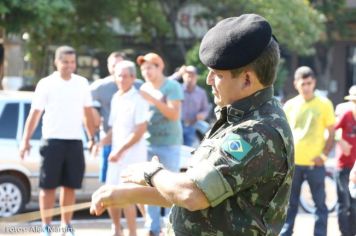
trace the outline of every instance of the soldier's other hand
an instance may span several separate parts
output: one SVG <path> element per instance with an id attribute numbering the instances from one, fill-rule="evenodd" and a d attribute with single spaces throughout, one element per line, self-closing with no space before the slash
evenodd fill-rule
<path id="1" fill-rule="evenodd" d="M 146 162 L 138 163 L 128 166 L 126 169 L 121 175 L 123 182 L 128 183 L 135 183 L 140 185 L 147 186 L 147 184 L 144 177 L 144 173 L 157 168 L 157 167 L 162 165 L 159 161 L 158 157 L 154 156 L 150 162 Z"/>
<path id="2" fill-rule="evenodd" d="M 95 215 L 101 215 L 110 204 L 109 204 L 111 201 L 111 197 L 113 190 L 112 191 L 112 186 L 105 185 L 101 187 L 93 193 L 91 203 L 90 210 L 90 214 Z"/>

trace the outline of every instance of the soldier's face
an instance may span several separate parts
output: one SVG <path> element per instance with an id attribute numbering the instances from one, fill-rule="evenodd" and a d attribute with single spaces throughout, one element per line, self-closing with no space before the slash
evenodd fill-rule
<path id="1" fill-rule="evenodd" d="M 240 77 L 244 76 L 241 74 L 237 77 L 233 77 L 230 71 L 224 70 L 220 70 L 210 69 L 209 73 L 207 77 L 206 83 L 211 86 L 215 104 L 221 107 L 223 107 L 233 103 L 234 102 L 239 100 L 246 96 L 243 90 L 243 79 Z"/>

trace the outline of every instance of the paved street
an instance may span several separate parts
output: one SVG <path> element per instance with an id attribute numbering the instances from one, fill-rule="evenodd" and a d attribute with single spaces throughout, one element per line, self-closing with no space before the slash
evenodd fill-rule
<path id="1" fill-rule="evenodd" d="M 75 227 L 77 236 L 107 236 L 111 235 L 110 232 L 110 220 L 106 218 L 95 219 L 91 218 L 92 219 L 76 220 L 73 221 L 73 226 Z M 37 233 L 32 232 L 36 230 L 40 227 L 40 222 L 35 222 L 14 226 L 7 225 L 5 226 L 0 224 L 0 235 L 22 235 L 31 236 L 40 235 Z M 295 232 L 294 236 L 308 236 L 313 235 L 313 216 L 305 213 L 301 213 L 297 216 L 295 228 Z M 337 236 L 341 234 L 339 234 L 337 221 L 335 213 L 329 214 L 328 229 L 328 236 Z M 138 236 L 144 236 L 145 234 L 143 227 L 143 222 L 142 218 L 138 218 L 138 223 L 139 227 L 138 232 Z M 58 228 L 59 222 L 55 220 L 54 224 L 54 228 Z M 128 234 L 127 230 L 124 230 L 125 235 L 129 235 Z M 54 236 L 61 235 L 58 233 L 53 233 Z M 124 228 L 126 226 L 125 221 L 123 221 Z"/>

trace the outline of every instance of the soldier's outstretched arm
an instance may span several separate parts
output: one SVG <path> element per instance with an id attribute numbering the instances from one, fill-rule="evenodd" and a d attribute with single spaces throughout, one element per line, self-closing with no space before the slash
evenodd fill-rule
<path id="1" fill-rule="evenodd" d="M 91 206 L 90 209 L 90 213 L 94 215 L 100 215 L 109 207 L 114 207 L 123 208 L 126 206 L 137 203 L 152 205 L 156 205 L 166 207 L 170 207 L 172 204 L 163 197 L 155 188 L 143 186 L 135 184 L 127 183 L 119 185 L 105 185 L 96 190 L 92 196 Z"/>
<path id="2" fill-rule="evenodd" d="M 166 170 L 159 162 L 157 157 L 154 157 L 151 162 L 138 163 L 133 165 L 126 169 L 126 171 L 121 176 L 124 182 L 134 183 L 146 186 L 151 185 L 151 188 L 156 190 L 166 201 L 189 210 L 192 211 L 208 208 L 210 204 L 203 191 L 199 189 L 192 179 L 185 173 L 177 173 Z M 138 204 L 143 202 L 134 202 Z"/>

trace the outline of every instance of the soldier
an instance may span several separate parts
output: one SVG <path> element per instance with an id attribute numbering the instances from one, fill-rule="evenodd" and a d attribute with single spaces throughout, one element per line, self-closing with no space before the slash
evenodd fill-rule
<path id="1" fill-rule="evenodd" d="M 272 35 L 272 30 L 269 24 L 263 17 L 253 14 L 247 14 L 224 19 L 206 33 L 202 41 L 199 54 L 201 60 L 210 70 L 206 82 L 211 86 L 217 108 L 217 120 L 192 158 L 198 160 L 184 173 L 173 173 L 163 168 L 156 157 L 150 162 L 138 164 L 127 170 L 123 177 L 129 183 L 114 187 L 102 187 L 94 193 L 92 198 L 91 213 L 99 215 L 110 205 L 122 206 L 134 202 L 167 206 L 173 205 L 167 230 L 167 235 L 278 235 L 285 219 L 294 168 L 293 163 L 293 143 L 292 134 L 280 104 L 273 96 L 273 85 L 279 60 L 279 49 L 278 44 Z"/>

